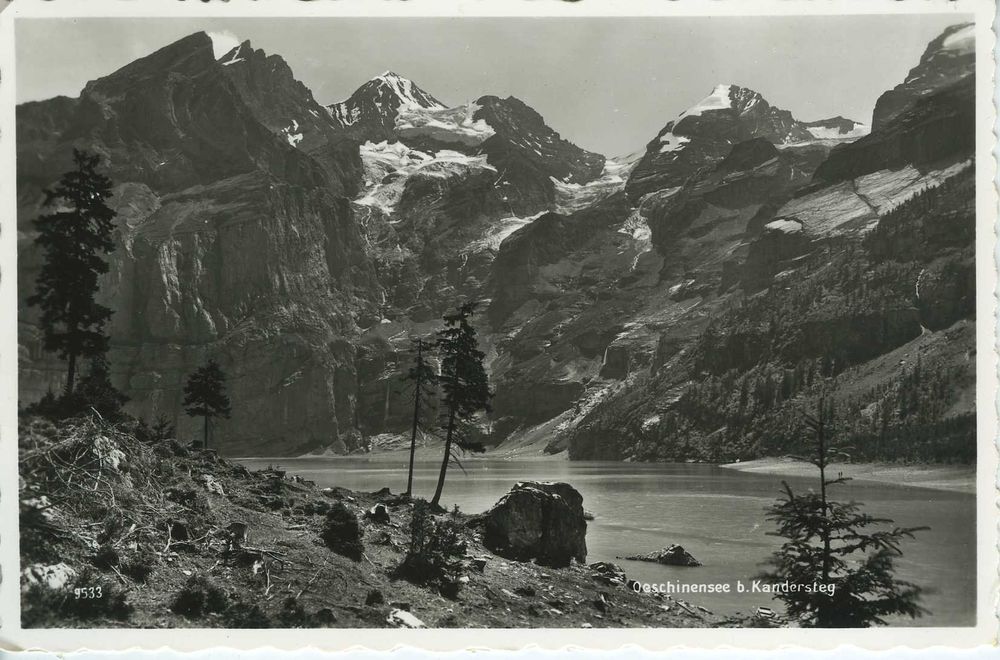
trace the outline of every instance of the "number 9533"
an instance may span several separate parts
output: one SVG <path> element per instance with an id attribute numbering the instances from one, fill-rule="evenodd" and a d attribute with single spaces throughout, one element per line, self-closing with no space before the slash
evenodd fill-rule
<path id="1" fill-rule="evenodd" d="M 76 599 L 100 599 L 103 595 L 101 586 L 97 586 L 93 587 L 82 587 L 74 588 L 73 592 Z"/>

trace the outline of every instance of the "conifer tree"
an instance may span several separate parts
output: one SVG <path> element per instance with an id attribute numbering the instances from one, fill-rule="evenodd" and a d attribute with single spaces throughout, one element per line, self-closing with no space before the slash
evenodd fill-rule
<path id="1" fill-rule="evenodd" d="M 441 361 L 441 373 L 439 379 L 441 389 L 445 431 L 445 447 L 438 482 L 431 504 L 435 506 L 439 505 L 448 466 L 454 456 L 452 447 L 480 449 L 472 444 L 466 434 L 472 418 L 480 411 L 490 412 L 490 399 L 492 395 L 484 365 L 485 354 L 479 350 L 476 331 L 470 322 L 478 303 L 471 301 L 460 306 L 456 313 L 444 316 L 445 328 L 437 332 L 437 345 Z"/>
<path id="2" fill-rule="evenodd" d="M 27 299 L 28 305 L 40 307 L 44 349 L 57 353 L 67 364 L 66 396 L 72 395 L 79 357 L 103 355 L 107 351 L 109 340 L 102 330 L 113 311 L 95 301 L 99 276 L 108 272 L 109 267 L 102 255 L 113 251 L 114 244 L 112 239 L 114 212 L 105 201 L 112 196 L 110 179 L 96 171 L 101 158 L 82 151 L 74 150 L 75 169 L 65 173 L 53 189 L 46 191 L 46 205 L 53 208 L 53 212 L 39 217 L 34 223 L 39 233 L 34 242 L 44 251 L 44 261 L 36 283 L 36 293 Z"/>
<path id="3" fill-rule="evenodd" d="M 769 509 L 768 518 L 777 522 L 778 530 L 774 535 L 784 537 L 785 541 L 768 562 L 774 569 L 760 577 L 773 585 L 788 583 L 796 588 L 777 592 L 776 597 L 786 605 L 787 614 L 806 626 L 823 628 L 864 627 L 887 624 L 886 616 L 901 615 L 915 618 L 926 612 L 918 603 L 923 590 L 919 586 L 894 578 L 894 559 L 901 556 L 900 541 L 925 528 L 888 527 L 893 521 L 863 513 L 857 504 L 828 500 L 827 488 L 848 481 L 844 476 L 827 479 L 826 472 L 831 456 L 845 456 L 845 452 L 829 447 L 831 408 L 820 399 L 817 416 L 805 415 L 805 422 L 815 435 L 817 444 L 816 458 L 810 460 L 820 471 L 819 491 L 796 496 L 785 481 L 783 497 Z M 826 591 L 805 588 L 821 584 Z"/>
<path id="4" fill-rule="evenodd" d="M 437 375 L 427 359 L 428 344 L 420 337 L 411 339 L 415 352 L 414 362 L 404 378 L 413 384 L 413 396 L 414 404 L 412 424 L 406 495 L 412 495 L 413 472 L 417 432 L 422 423 L 423 407 L 428 405 L 434 395 Z"/>
<path id="5" fill-rule="evenodd" d="M 93 408 L 104 418 L 108 420 L 119 420 L 122 416 L 122 407 L 129 401 L 128 397 L 112 385 L 110 377 L 110 365 L 104 354 L 99 354 L 90 359 L 88 373 L 81 379 L 78 387 L 73 396 L 67 398 L 67 403 L 79 409 Z M 76 401 L 70 402 L 70 398 Z"/>
<path id="6" fill-rule="evenodd" d="M 185 410 L 190 417 L 201 416 L 204 422 L 204 448 L 208 449 L 209 443 L 210 419 L 217 417 L 222 417 L 228 419 L 230 415 L 230 401 L 226 393 L 226 375 L 214 359 L 209 359 L 206 364 L 190 375 L 184 389 L 185 397 L 183 403 Z"/>

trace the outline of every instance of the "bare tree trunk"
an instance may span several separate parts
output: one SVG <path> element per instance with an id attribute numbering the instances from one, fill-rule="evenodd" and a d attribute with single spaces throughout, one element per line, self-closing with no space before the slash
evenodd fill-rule
<path id="1" fill-rule="evenodd" d="M 442 493 L 447 470 L 450 460 L 450 451 L 455 423 L 455 411 L 453 408 L 449 414 L 449 418 L 443 459 L 440 471 L 438 483 L 431 504 L 433 506 L 438 506 Z"/>
<path id="2" fill-rule="evenodd" d="M 821 397 L 818 408 L 818 424 L 817 431 L 819 459 L 818 463 L 821 481 L 821 507 L 823 520 L 821 534 L 823 542 L 822 584 L 829 584 L 830 572 L 831 546 L 829 512 L 826 491 L 827 482 L 825 476 L 825 470 L 827 466 L 826 447 L 826 424 L 823 399 Z M 831 614 L 828 607 L 821 607 L 817 613 L 819 625 L 825 627 L 830 625 L 828 618 Z"/>
<path id="3" fill-rule="evenodd" d="M 407 486 L 405 493 L 407 496 L 412 494 L 413 471 L 414 469 L 415 449 L 416 438 L 418 427 L 417 419 L 419 408 L 419 390 L 416 397 L 410 447 Z"/>
<path id="4" fill-rule="evenodd" d="M 420 404 L 421 385 L 419 365 L 420 365 L 422 356 L 422 344 L 418 338 L 417 345 L 417 377 L 415 381 L 414 401 L 414 405 L 409 462 L 406 495 L 412 495 L 412 487 L 416 437 L 418 428 L 418 423 Z"/>
<path id="5" fill-rule="evenodd" d="M 72 395 L 74 390 L 74 385 L 76 370 L 76 365 L 77 357 L 76 353 L 70 353 L 68 357 L 68 367 L 67 380 L 65 388 L 66 397 Z"/>
<path id="6" fill-rule="evenodd" d="M 203 448 L 207 450 L 209 447 L 209 418 L 208 414 L 203 416 L 204 422 L 204 431 Z"/>

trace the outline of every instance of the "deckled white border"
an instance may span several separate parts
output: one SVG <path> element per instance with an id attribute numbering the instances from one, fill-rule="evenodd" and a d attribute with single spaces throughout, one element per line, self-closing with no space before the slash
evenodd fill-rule
<path id="1" fill-rule="evenodd" d="M 756 0 L 680 1 L 650 0 L 560 2 L 556 0 L 344 0 L 321 2 L 251 2 L 244 0 L 208 4 L 162 0 L 124 2 L 120 0 L 17 0 L 0 14 L 0 240 L 0 452 L 0 568 L 4 579 L 0 587 L 0 647 L 60 651 L 133 648 L 191 650 L 219 647 L 246 649 L 269 647 L 285 649 L 391 649 L 407 645 L 429 650 L 555 648 L 621 649 L 626 644 L 648 649 L 685 648 L 789 648 L 831 649 L 845 643 L 869 649 L 920 648 L 938 645 L 962 648 L 996 643 L 998 578 L 996 486 L 997 362 L 995 351 L 996 277 L 994 269 L 996 204 L 994 144 L 993 59 L 995 7 L 992 0 Z M 14 148 L 14 23 L 18 17 L 113 17 L 422 16 L 544 16 L 557 17 L 902 14 L 912 13 L 976 15 L 977 129 L 977 398 L 979 453 L 977 476 L 978 575 L 977 624 L 975 628 L 887 628 L 841 631 L 786 629 L 621 629 L 407 630 L 389 629 L 271 630 L 20 630 L 19 623 L 16 421 L 17 355 L 16 326 L 16 206 Z"/>

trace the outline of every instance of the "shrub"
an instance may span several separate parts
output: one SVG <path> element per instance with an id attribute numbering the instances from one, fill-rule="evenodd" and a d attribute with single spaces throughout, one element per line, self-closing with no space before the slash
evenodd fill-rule
<path id="1" fill-rule="evenodd" d="M 331 550 L 356 561 L 360 561 L 364 550 L 362 542 L 363 531 L 358 521 L 357 515 L 341 502 L 334 502 L 327 513 L 321 537 Z"/>
<path id="2" fill-rule="evenodd" d="M 171 605 L 171 610 L 176 613 L 191 618 L 196 618 L 208 613 L 220 613 L 226 610 L 228 603 L 225 593 L 209 580 L 201 576 L 191 576 L 175 596 Z"/>
<path id="3" fill-rule="evenodd" d="M 275 627 L 268 615 L 256 604 L 248 606 L 242 602 L 235 603 L 226 610 L 223 616 L 224 627 L 235 629 L 256 629 L 270 628 Z"/>
<path id="4" fill-rule="evenodd" d="M 454 515 L 437 520 L 430 514 L 430 506 L 424 500 L 415 500 L 410 527 L 410 541 L 407 554 L 396 571 L 396 575 L 412 582 L 436 587 L 444 595 L 451 598 L 456 597 L 461 584 L 456 579 L 461 566 L 461 559 L 466 553 L 466 544 L 461 535 L 461 525 Z"/>

